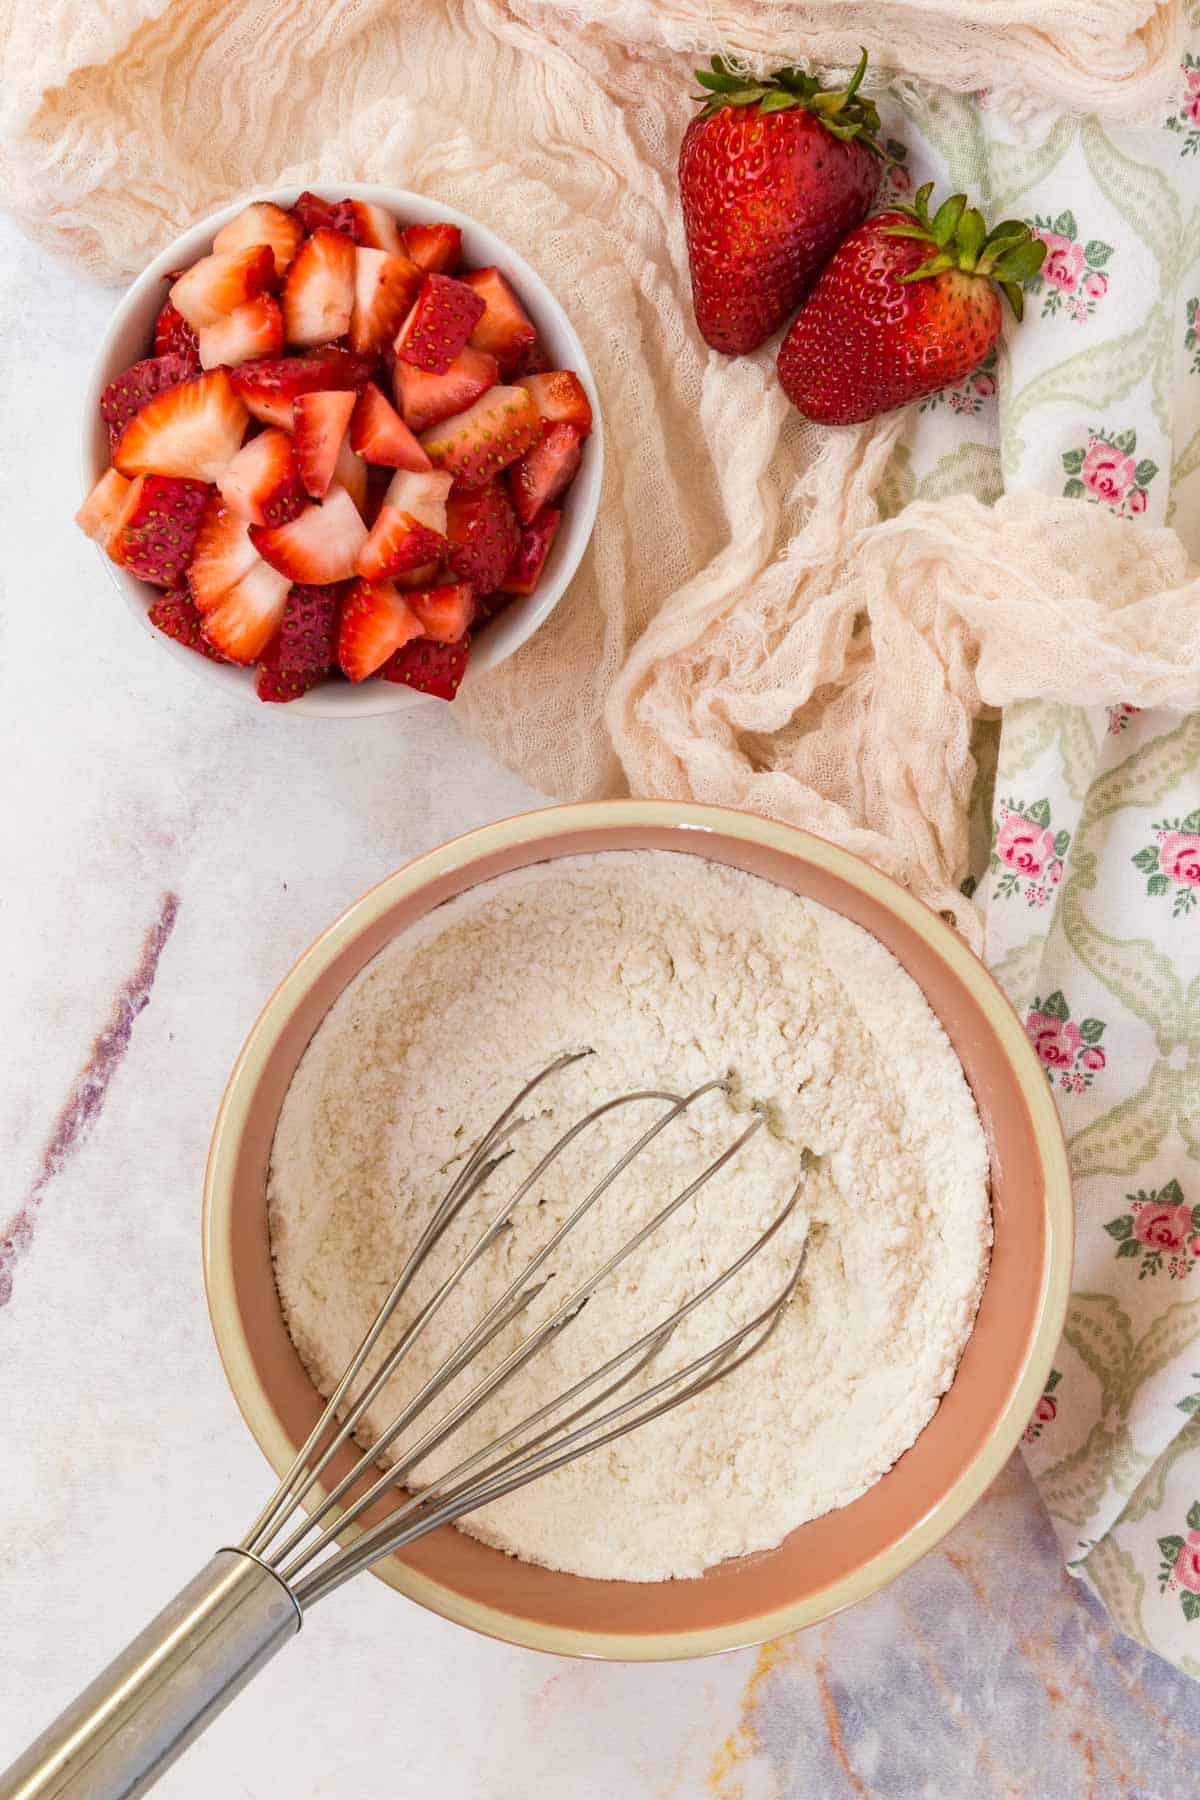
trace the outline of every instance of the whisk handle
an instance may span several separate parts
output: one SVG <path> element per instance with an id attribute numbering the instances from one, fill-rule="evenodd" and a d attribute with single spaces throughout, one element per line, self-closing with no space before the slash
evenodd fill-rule
<path id="1" fill-rule="evenodd" d="M 286 1585 L 263 1564 L 239 1551 L 224 1548 L 102 1672 L 15 1763 L 0 1775 L 0 1800 L 129 1800 L 144 1793 L 278 1649 L 300 1628 L 300 1609 Z"/>

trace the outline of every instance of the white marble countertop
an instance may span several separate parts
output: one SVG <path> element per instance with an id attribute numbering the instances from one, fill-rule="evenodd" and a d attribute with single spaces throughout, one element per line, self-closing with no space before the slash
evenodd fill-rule
<path id="1" fill-rule="evenodd" d="M 0 334 L 7 475 L 0 492 L 0 710 L 4 734 L 0 904 L 4 1069 L 0 1093 L 0 1688 L 0 1768 L 221 1543 L 238 1536 L 273 1484 L 223 1381 L 204 1308 L 199 1251 L 199 1193 L 210 1123 L 231 1062 L 264 997 L 312 937 L 366 887 L 414 854 L 472 825 L 537 804 L 539 796 L 486 759 L 443 708 L 341 725 L 228 702 L 137 633 L 70 517 L 77 503 L 78 394 L 113 295 L 87 287 L 0 223 Z M 1031 1795 L 1067 1800 L 1194 1793 L 1200 1744 L 1200 1688 L 1119 1636 L 1059 1567 L 1052 1534 L 1017 1461 L 946 1544 L 888 1590 L 818 1630 L 762 1649 L 689 1665 L 617 1666 L 552 1660 L 470 1636 L 366 1578 L 341 1591 L 159 1787 L 169 1800 L 384 1800 L 415 1793 L 437 1800 L 652 1800 Z"/>

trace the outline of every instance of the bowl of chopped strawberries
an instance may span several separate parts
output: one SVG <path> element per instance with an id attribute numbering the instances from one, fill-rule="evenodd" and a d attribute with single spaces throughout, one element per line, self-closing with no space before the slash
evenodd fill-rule
<path id="1" fill-rule="evenodd" d="M 176 239 L 142 274 L 119 305 L 99 352 L 84 415 L 82 529 L 96 541 L 136 620 L 170 652 L 235 694 L 325 716 L 370 714 L 406 706 L 422 695 L 452 700 L 462 683 L 509 657 L 545 620 L 574 575 L 592 534 L 603 472 L 599 407 L 591 370 L 569 318 L 535 271 L 481 223 L 412 193 L 368 184 L 259 194 L 218 211 Z"/>

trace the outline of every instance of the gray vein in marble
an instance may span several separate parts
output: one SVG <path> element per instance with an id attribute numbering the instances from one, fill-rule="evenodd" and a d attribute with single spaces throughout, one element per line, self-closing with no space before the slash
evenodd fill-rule
<path id="1" fill-rule="evenodd" d="M 45 1193 L 79 1147 L 102 1110 L 108 1088 L 129 1047 L 135 1021 L 149 1003 L 161 956 L 175 924 L 180 904 L 178 895 L 168 890 L 161 898 L 158 913 L 145 935 L 138 964 L 116 994 L 108 1021 L 94 1040 L 89 1053 L 56 1117 L 35 1178 L 0 1241 L 0 1307 L 12 1298 L 14 1266 L 31 1246 L 36 1218 Z"/>

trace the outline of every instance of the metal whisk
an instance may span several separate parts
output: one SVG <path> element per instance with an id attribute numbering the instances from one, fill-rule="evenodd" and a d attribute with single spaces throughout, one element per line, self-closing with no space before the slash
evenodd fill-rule
<path id="1" fill-rule="evenodd" d="M 768 1306 L 705 1353 L 659 1377 L 650 1369 L 681 1322 L 736 1276 L 781 1228 L 798 1203 L 802 1182 L 770 1224 L 735 1262 L 647 1332 L 496 1438 L 414 1492 L 404 1490 L 405 1479 L 571 1323 L 602 1283 L 732 1159 L 766 1122 L 759 1110 L 734 1141 L 583 1282 L 388 1467 L 378 1460 L 544 1288 L 546 1261 L 637 1156 L 676 1119 L 727 1083 L 713 1080 L 684 1095 L 651 1089 L 623 1094 L 596 1107 L 555 1142 L 407 1324 L 371 1374 L 369 1364 L 391 1319 L 449 1225 L 511 1153 L 505 1142 L 522 1125 L 521 1107 L 542 1083 L 589 1051 L 563 1054 L 525 1085 L 478 1142 L 425 1226 L 379 1312 L 276 1493 L 237 1547 L 223 1549 L 0 1778 L 0 1800 L 122 1800 L 146 1792 L 204 1727 L 299 1628 L 306 1610 L 355 1574 L 402 1547 L 671 1411 L 732 1373 L 767 1341 L 795 1291 L 803 1268 L 803 1250 L 787 1284 Z M 666 1108 L 589 1190 L 444 1363 L 358 1457 L 351 1471 L 322 1494 L 317 1486 L 335 1454 L 354 1439 L 366 1413 L 411 1347 L 470 1269 L 494 1244 L 522 1200 L 581 1132 L 617 1109 L 657 1101 Z M 357 1521 L 390 1490 L 398 1499 L 384 1520 L 363 1529 Z"/>

